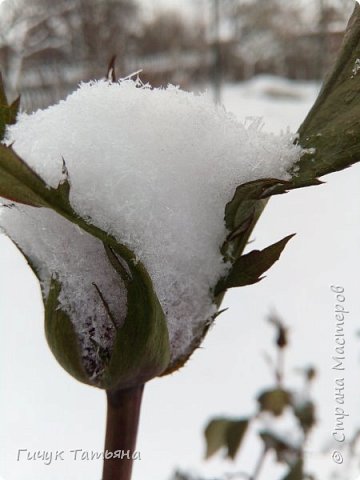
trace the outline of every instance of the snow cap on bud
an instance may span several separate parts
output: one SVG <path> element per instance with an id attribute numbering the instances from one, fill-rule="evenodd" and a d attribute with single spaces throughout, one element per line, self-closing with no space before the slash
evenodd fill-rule
<path id="1" fill-rule="evenodd" d="M 107 389 L 130 387 L 180 367 L 199 344 L 216 314 L 223 295 L 227 288 L 255 283 L 279 256 L 290 236 L 264 250 L 241 255 L 250 233 L 263 207 L 264 199 L 276 188 L 284 188 L 290 178 L 289 169 L 298 161 L 301 151 L 290 134 L 276 136 L 263 132 L 259 122 L 241 123 L 223 109 L 214 105 L 206 95 L 195 95 L 170 86 L 166 89 L 152 89 L 130 78 L 119 82 L 101 81 L 83 84 L 63 102 L 30 115 L 20 113 L 15 124 L 7 127 L 4 144 L 0 146 L 0 196 L 4 198 L 0 219 L 0 225 L 24 254 L 40 281 L 45 305 L 45 326 L 47 339 L 56 358 L 68 372 L 81 381 Z"/>

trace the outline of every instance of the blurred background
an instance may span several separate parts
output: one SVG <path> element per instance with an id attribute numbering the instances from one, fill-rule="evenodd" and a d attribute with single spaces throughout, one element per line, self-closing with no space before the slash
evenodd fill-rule
<path id="1" fill-rule="evenodd" d="M 299 80 L 320 80 L 332 61 L 340 45 L 345 26 L 354 4 L 353 0 L 175 0 L 43 0 L 2 0 L 0 7 L 0 65 L 14 94 L 21 91 L 23 107 L 29 110 L 46 106 L 62 98 L 81 81 L 104 77 L 111 56 L 116 55 L 119 76 L 123 77 L 142 69 L 141 78 L 155 86 L 171 83 L 190 89 L 212 85 L 216 99 L 220 99 L 222 82 L 241 82 L 260 74 L 269 74 Z"/>
<path id="2" fill-rule="evenodd" d="M 345 408 L 348 414 L 345 423 L 347 441 L 351 440 L 360 427 L 359 334 L 360 303 L 358 293 L 360 226 L 360 204 L 356 198 L 360 181 L 360 164 L 323 179 L 327 182 L 319 187 L 303 189 L 271 199 L 255 230 L 249 249 L 263 248 L 294 232 L 298 233 L 265 280 L 254 286 L 233 290 L 226 295 L 223 306 L 230 308 L 221 315 L 203 344 L 183 369 L 171 376 L 153 380 L 146 386 L 138 444 L 142 460 L 135 462 L 134 480 L 202 479 L 223 480 L 242 478 L 237 472 L 252 472 L 262 447 L 253 431 L 246 439 L 246 448 L 233 463 L 219 455 L 205 462 L 204 428 L 212 417 L 222 415 L 238 418 L 255 414 L 256 399 L 264 387 L 271 387 L 273 381 L 268 354 L 272 352 L 274 331 L 263 319 L 276 310 L 289 328 L 290 342 L 285 364 L 287 386 L 298 390 L 303 387 L 299 369 L 313 365 L 317 373 L 312 390 L 316 411 L 316 426 L 305 446 L 306 468 L 318 479 L 356 480 L 360 470 L 359 457 L 344 450 L 344 463 L 338 466 L 332 461 L 331 452 L 337 447 L 332 436 L 335 426 L 334 373 L 334 298 L 329 285 L 339 284 L 344 287 L 349 314 L 346 326 Z M 111 56 L 117 55 L 117 77 L 125 77 L 141 70 L 141 80 L 156 86 L 172 83 L 193 91 L 207 90 L 216 102 L 220 102 L 242 122 L 248 117 L 262 117 L 264 130 L 278 133 L 289 128 L 295 132 L 314 102 L 326 71 L 335 59 L 354 1 L 349 0 L 0 0 L 0 64 L 10 97 L 22 94 L 22 108 L 30 112 L 64 98 L 80 81 L 105 77 Z M 0 480 L 100 480 L 102 461 L 73 462 L 69 450 L 103 451 L 105 399 L 104 393 L 76 382 L 57 365 L 47 346 L 43 331 L 43 307 L 38 283 L 21 255 L 5 236 L 0 235 Z M 45 451 L 67 450 L 66 460 L 46 465 L 40 461 L 17 461 L 18 448 Z M 285 478 L 286 470 L 271 454 L 257 480 L 277 480 Z M 291 439 L 295 429 L 285 425 L 284 438 Z M 175 468 L 187 473 L 174 475 Z"/>

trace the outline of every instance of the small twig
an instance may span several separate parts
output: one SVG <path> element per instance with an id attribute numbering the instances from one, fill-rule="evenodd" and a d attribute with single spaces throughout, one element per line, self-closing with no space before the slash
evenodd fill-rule
<path id="1" fill-rule="evenodd" d="M 281 389 L 283 383 L 284 375 L 284 349 L 282 348 L 278 348 L 277 364 L 276 373 L 276 377 L 278 385 Z"/>

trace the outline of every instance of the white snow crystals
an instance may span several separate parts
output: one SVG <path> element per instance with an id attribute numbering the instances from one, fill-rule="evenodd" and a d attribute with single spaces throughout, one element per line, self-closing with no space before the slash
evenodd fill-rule
<path id="1" fill-rule="evenodd" d="M 226 203 L 230 201 L 237 186 L 252 180 L 269 177 L 288 179 L 287 171 L 300 158 L 300 147 L 293 145 L 293 136 L 289 134 L 278 136 L 263 132 L 258 124 L 242 124 L 222 108 L 214 105 L 207 95 L 195 95 L 171 86 L 165 89 L 151 89 L 130 78 L 116 83 L 100 81 L 83 84 L 65 100 L 56 105 L 30 115 L 21 113 L 16 124 L 8 128 L 6 142 L 50 185 L 56 188 L 61 178 L 64 158 L 71 185 L 70 200 L 76 212 L 102 229 L 114 235 L 119 242 L 128 246 L 148 270 L 167 319 L 173 359 L 186 353 L 194 335 L 215 310 L 209 292 L 226 269 L 219 249 L 225 238 L 224 211 Z M 123 320 L 126 314 L 126 295 L 120 281 L 107 260 L 100 242 L 51 211 L 43 208 L 17 206 L 13 208 L 2 208 L 0 224 L 9 235 L 41 270 L 42 288 L 47 289 L 52 275 L 56 275 L 63 285 L 61 305 L 68 312 L 85 349 L 91 350 L 90 335 L 105 348 L 113 336 L 103 321 L 104 316 L 94 284 L 107 294 L 107 300 Z"/>

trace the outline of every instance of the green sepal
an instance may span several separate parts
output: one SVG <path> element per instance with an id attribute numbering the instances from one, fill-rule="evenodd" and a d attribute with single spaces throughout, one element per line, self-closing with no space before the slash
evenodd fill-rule
<path id="1" fill-rule="evenodd" d="M 16 202 L 37 207 L 49 205 L 43 195 L 50 193 L 45 191 L 46 185 L 43 181 L 14 151 L 11 147 L 0 144 L 0 196 Z"/>
<path id="2" fill-rule="evenodd" d="M 222 252 L 226 259 L 237 258 L 242 252 L 259 216 L 266 204 L 266 200 L 260 200 L 272 195 L 284 193 L 289 190 L 300 187 L 318 185 L 322 183 L 318 177 L 346 168 L 360 160 L 360 117 L 359 113 L 360 103 L 360 71 L 359 67 L 360 49 L 360 7 L 357 3 L 347 28 L 343 43 L 332 71 L 325 80 L 320 93 L 314 105 L 298 130 L 298 137 L 296 141 L 305 151 L 292 170 L 292 178 L 287 181 L 271 179 L 262 179 L 242 185 L 238 187 L 233 198 L 226 206 L 225 215 L 226 226 L 230 232 L 227 240 L 222 248 Z"/>
<path id="3" fill-rule="evenodd" d="M 150 278 L 145 270 L 141 273 L 130 264 L 128 272 L 112 249 L 105 245 L 105 249 L 109 258 L 110 262 L 123 278 L 127 289 L 127 315 L 124 323 L 117 331 L 109 364 L 107 366 L 102 377 L 100 386 L 108 390 L 115 389 L 123 389 L 142 384 L 160 374 L 166 369 L 170 360 L 170 349 L 169 338 L 166 320 L 161 306 L 154 292 Z"/>
<path id="4" fill-rule="evenodd" d="M 226 456 L 229 458 L 234 459 L 240 447 L 249 425 L 249 418 L 239 419 L 215 418 L 209 422 L 205 429 L 206 449 L 206 453 L 205 457 L 208 458 L 212 456 L 222 448 L 226 448 Z"/>
<path id="5" fill-rule="evenodd" d="M 241 256 L 235 261 L 226 277 L 222 278 L 215 287 L 214 293 L 215 297 L 230 288 L 250 285 L 258 282 L 262 279 L 261 275 L 267 271 L 279 258 L 288 241 L 295 235 L 290 235 L 262 250 L 254 250 L 247 254 Z"/>
<path id="6" fill-rule="evenodd" d="M 109 389 L 114 388 L 122 388 L 135 382 L 143 382 L 159 374 L 168 366 L 170 355 L 168 332 L 165 318 L 148 273 L 141 262 L 137 261 L 135 254 L 128 248 L 117 241 L 114 237 L 80 217 L 73 209 L 69 199 L 71 184 L 68 176 L 65 162 L 63 161 L 62 179 L 57 188 L 50 187 L 16 154 L 12 148 L 0 145 L 0 195 L 11 200 L 36 207 L 43 207 L 51 209 L 88 233 L 99 239 L 106 247 L 111 264 L 115 268 L 112 260 L 118 256 L 123 261 L 130 273 L 131 281 L 126 284 L 128 291 L 128 315 L 124 325 L 117 333 L 112 355 L 99 386 Z M 124 280 L 123 270 L 120 274 Z M 116 269 L 119 274 L 121 269 Z"/>
<path id="7" fill-rule="evenodd" d="M 64 311 L 60 309 L 58 298 L 61 290 L 61 285 L 54 277 L 51 281 L 48 295 L 45 304 L 45 333 L 48 344 L 57 361 L 68 373 L 81 382 L 91 385 L 93 385 L 83 367 L 78 339 L 71 321 L 69 317 Z"/>
<path id="8" fill-rule="evenodd" d="M 240 256 L 246 245 L 249 237 L 268 200 L 275 188 L 281 188 L 285 193 L 288 182 L 276 179 L 268 178 L 248 182 L 237 187 L 233 197 L 228 203 L 225 208 L 225 225 L 229 233 L 221 249 L 222 254 L 226 260 L 235 260 Z"/>

